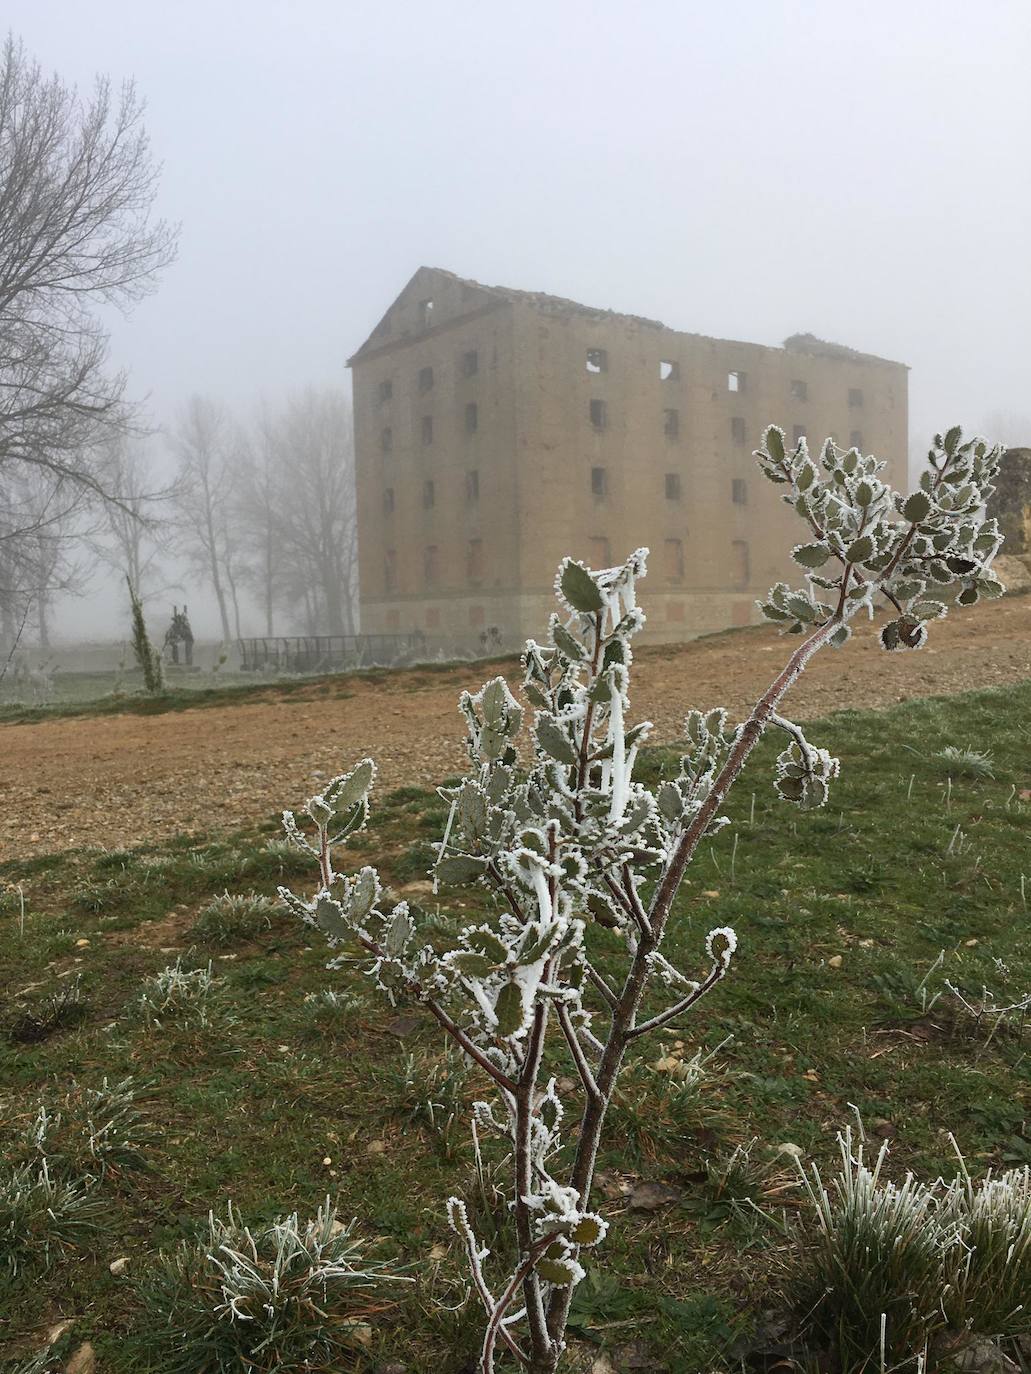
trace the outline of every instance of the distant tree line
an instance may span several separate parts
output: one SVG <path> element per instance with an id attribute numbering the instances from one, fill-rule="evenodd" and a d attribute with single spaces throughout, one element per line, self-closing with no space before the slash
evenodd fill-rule
<path id="1" fill-rule="evenodd" d="M 240 593 L 245 589 L 261 609 L 262 631 L 270 636 L 285 628 L 311 633 L 351 634 L 357 629 L 357 540 L 351 415 L 347 400 L 338 391 L 310 389 L 288 400 L 277 413 L 263 407 L 248 425 L 235 423 L 222 406 L 208 398 L 194 397 L 185 409 L 170 441 L 179 463 L 174 489 L 173 539 L 197 576 L 214 594 L 224 641 L 241 635 Z"/>
<path id="2" fill-rule="evenodd" d="M 357 590 L 353 454 L 349 408 L 341 393 L 308 391 L 242 425 L 213 399 L 193 398 L 164 442 L 176 469 L 170 481 L 154 435 L 126 392 L 126 376 L 108 362 L 109 336 L 100 312 L 111 305 L 124 312 L 156 287 L 161 273 L 175 258 L 178 229 L 153 215 L 159 175 L 143 122 L 144 107 L 130 82 L 116 92 L 100 77 L 89 98 L 39 66 L 13 36 L 0 46 L 0 673 L 26 634 L 47 645 L 54 599 L 82 591 L 101 562 L 128 579 L 135 597 L 151 599 L 179 586 L 182 565 L 214 595 L 224 641 L 242 633 L 240 598 L 245 591 L 260 607 L 263 630 L 353 633 Z"/>

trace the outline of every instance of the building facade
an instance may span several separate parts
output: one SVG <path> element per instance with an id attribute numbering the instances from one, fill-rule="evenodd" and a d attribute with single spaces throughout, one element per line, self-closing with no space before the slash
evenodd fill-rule
<path id="1" fill-rule="evenodd" d="M 887 459 L 890 479 L 904 484 L 907 458 L 907 367 L 804 335 L 793 336 L 781 349 L 676 331 L 654 321 L 589 308 L 551 296 L 482 286 L 436 269 L 420 268 L 349 363 L 353 375 L 362 631 L 369 633 L 418 632 L 455 648 L 513 647 L 542 632 L 552 608 L 555 567 L 569 553 L 596 567 L 610 566 L 641 545 L 652 550 L 640 600 L 648 616 L 645 642 L 668 642 L 759 620 L 754 600 L 790 571 L 789 549 L 802 538 L 797 519 L 757 470 L 752 454 L 769 422 L 818 448 L 827 436 Z"/>

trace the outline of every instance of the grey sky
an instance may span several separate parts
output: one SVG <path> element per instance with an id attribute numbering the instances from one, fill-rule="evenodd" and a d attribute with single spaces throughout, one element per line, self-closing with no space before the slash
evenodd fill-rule
<path id="1" fill-rule="evenodd" d="M 238 407 L 310 383 L 343 382 L 343 363 L 419 263 L 658 318 L 678 328 L 770 343 L 802 329 L 910 363 L 912 435 L 958 420 L 977 427 L 1002 414 L 1031 422 L 1031 4 L 1028 0 L 926 0 L 712 3 L 611 0 L 518 3 L 319 3 L 6 0 L 4 19 L 44 64 L 83 84 L 97 71 L 135 78 L 148 102 L 151 139 L 164 164 L 161 209 L 184 224 L 180 257 L 156 295 L 116 330 L 116 352 L 163 421 L 192 390 L 210 391 Z"/>

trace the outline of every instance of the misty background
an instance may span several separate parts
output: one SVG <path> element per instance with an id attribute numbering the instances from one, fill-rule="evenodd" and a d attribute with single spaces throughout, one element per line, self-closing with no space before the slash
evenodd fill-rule
<path id="1" fill-rule="evenodd" d="M 144 399 L 150 422 L 171 437 L 195 395 L 209 398 L 237 425 L 288 414 L 304 389 L 351 392 L 345 363 L 419 264 L 661 320 L 675 328 L 774 345 L 800 330 L 910 364 L 911 449 L 919 455 L 934 430 L 958 421 L 1007 444 L 1031 443 L 1031 80 L 1031 7 L 1023 0 L 845 3 L 541 3 L 501 6 L 193 1 L 162 7 L 119 1 L 6 0 L 2 22 L 43 66 L 88 92 L 97 73 L 138 82 L 154 155 L 163 165 L 156 213 L 182 224 L 178 258 L 129 317 L 111 316 L 113 362 L 129 370 L 129 395 Z M 53 639 L 123 636 L 129 607 L 116 578 L 98 566 L 80 595 L 55 600 Z M 166 578 L 182 585 L 152 598 L 155 628 L 162 633 L 172 601 L 187 599 L 198 636 L 221 636 L 216 599 L 179 554 L 166 560 Z M 243 588 L 239 611 L 244 634 L 263 631 L 260 598 Z M 161 432 L 148 445 L 157 472 L 170 475 L 177 459 Z M 304 627 L 279 616 L 278 631 Z"/>

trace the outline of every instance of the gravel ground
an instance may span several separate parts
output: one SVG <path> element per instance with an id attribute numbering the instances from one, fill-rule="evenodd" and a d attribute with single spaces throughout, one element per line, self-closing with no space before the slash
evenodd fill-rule
<path id="1" fill-rule="evenodd" d="M 367 752 L 378 760 L 382 791 L 406 784 L 430 784 L 461 769 L 464 757 L 462 724 L 456 708 L 458 691 L 479 686 L 484 670 L 475 664 L 439 673 L 401 671 L 375 683 L 357 679 L 333 684 L 349 695 L 329 695 L 316 684 L 310 692 L 153 716 L 127 714 L 50 720 L 27 725 L 0 725 L 0 860 L 88 845 L 116 848 L 186 832 L 228 829 L 302 803 L 322 779 L 342 770 Z M 876 647 L 876 635 L 860 632 L 845 650 L 823 652 L 795 688 L 784 710 L 802 720 L 845 706 L 879 707 L 915 696 L 952 693 L 1031 678 L 1031 597 L 1015 597 L 958 614 L 931 628 L 930 645 L 919 653 L 886 655 Z M 632 716 L 655 721 L 654 741 L 676 739 L 686 709 L 724 705 L 740 716 L 773 677 L 795 641 L 785 642 L 773 629 L 759 628 L 638 652 Z M 518 672 L 514 663 L 505 666 L 511 681 Z"/>

